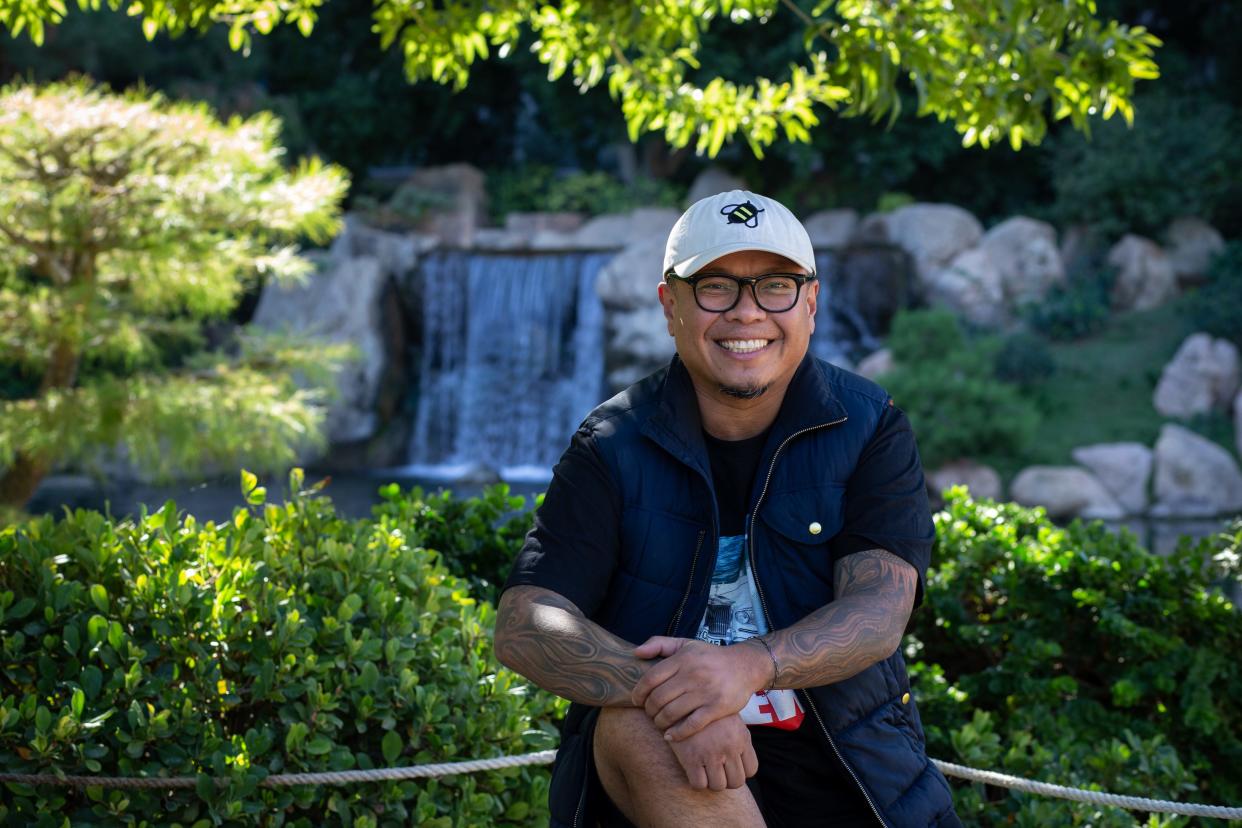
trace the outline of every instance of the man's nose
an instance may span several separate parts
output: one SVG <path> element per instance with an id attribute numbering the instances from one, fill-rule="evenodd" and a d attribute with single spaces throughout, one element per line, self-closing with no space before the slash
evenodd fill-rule
<path id="1" fill-rule="evenodd" d="M 767 313 L 757 304 L 756 287 L 754 283 L 739 285 L 740 290 L 738 301 L 732 309 L 724 314 L 733 321 L 744 322 L 755 321 L 764 317 Z"/>

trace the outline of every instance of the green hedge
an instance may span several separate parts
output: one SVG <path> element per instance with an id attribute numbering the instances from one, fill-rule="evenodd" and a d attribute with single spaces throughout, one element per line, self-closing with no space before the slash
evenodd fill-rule
<path id="1" fill-rule="evenodd" d="M 283 506 L 268 505 L 252 476 L 243 478 L 249 504 L 220 526 L 179 512 L 173 502 L 135 521 L 112 522 L 96 512 L 78 511 L 57 520 L 48 517 L 0 528 L 0 767 L 7 771 L 136 776 L 208 775 L 229 778 L 228 788 L 146 792 L 9 785 L 0 801 L 0 823 L 39 825 L 421 825 L 537 824 L 546 821 L 547 768 L 529 768 L 420 781 L 269 789 L 255 787 L 269 773 L 384 767 L 522 753 L 552 747 L 562 704 L 495 664 L 490 642 L 495 610 L 471 597 L 467 582 L 452 575 L 424 542 L 429 525 L 420 518 L 419 498 L 390 488 L 370 519 L 346 520 L 323 498 L 303 489 L 299 471 L 289 485 L 295 496 Z"/>
<path id="2" fill-rule="evenodd" d="M 1049 782 L 1136 796 L 1229 805 L 1242 801 L 1242 629 L 1242 615 L 1215 585 L 1238 579 L 1242 523 L 1215 540 L 1183 544 L 1169 559 L 1150 554 L 1129 533 L 1114 534 L 1099 523 L 1056 527 L 1041 510 L 967 499 L 965 489 L 953 489 L 936 519 L 938 538 L 926 591 L 926 606 L 915 614 L 907 648 L 932 757 Z M 967 825 L 1070 826 L 1182 825 L 1184 820 L 1144 822 L 1123 811 L 957 783 L 954 798 Z"/>

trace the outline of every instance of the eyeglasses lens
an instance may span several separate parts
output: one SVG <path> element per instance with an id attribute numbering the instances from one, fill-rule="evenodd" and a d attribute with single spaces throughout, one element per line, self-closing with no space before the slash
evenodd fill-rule
<path id="1" fill-rule="evenodd" d="M 751 283 L 756 301 L 760 308 L 768 312 L 783 312 L 791 309 L 797 300 L 800 286 L 798 280 L 786 275 L 770 275 Z M 696 300 L 704 310 L 720 312 L 729 310 L 737 304 L 742 282 L 729 276 L 708 277 L 698 280 L 695 286 Z"/>

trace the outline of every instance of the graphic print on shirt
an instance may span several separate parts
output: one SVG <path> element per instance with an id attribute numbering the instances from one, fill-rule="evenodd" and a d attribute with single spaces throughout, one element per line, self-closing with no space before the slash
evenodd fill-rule
<path id="1" fill-rule="evenodd" d="M 713 573 L 707 608 L 697 634 L 697 639 L 716 645 L 727 646 L 767 632 L 768 628 L 745 553 L 746 535 L 720 537 L 715 569 Z M 741 715 L 746 724 L 763 725 L 792 730 L 800 727 L 804 714 L 793 689 L 754 693 Z"/>

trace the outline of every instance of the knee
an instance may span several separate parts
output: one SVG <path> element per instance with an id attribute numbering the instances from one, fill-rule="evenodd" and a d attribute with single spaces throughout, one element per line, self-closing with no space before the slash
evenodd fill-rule
<path id="1" fill-rule="evenodd" d="M 597 766 L 603 767 L 612 766 L 628 777 L 646 773 L 676 761 L 662 735 L 641 708 L 603 708 L 600 713 L 595 729 L 594 750 Z"/>

